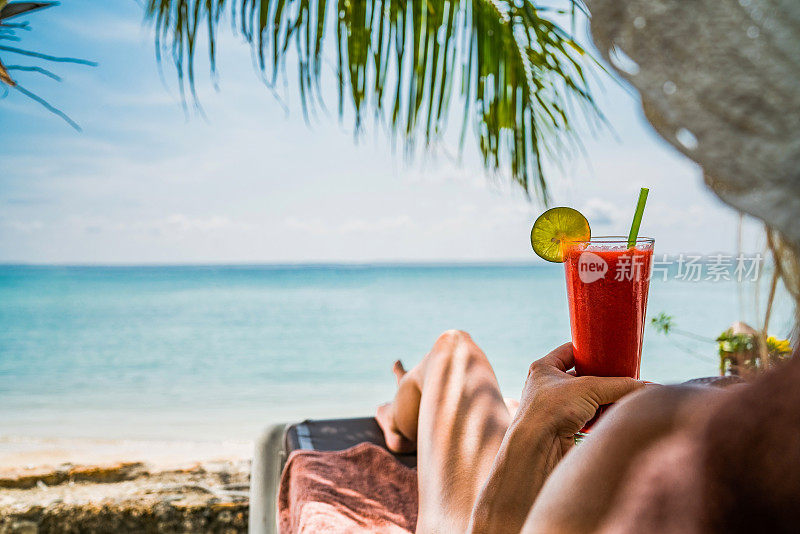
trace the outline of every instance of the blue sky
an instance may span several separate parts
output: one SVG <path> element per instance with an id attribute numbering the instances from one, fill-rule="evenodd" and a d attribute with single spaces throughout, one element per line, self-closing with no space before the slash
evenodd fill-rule
<path id="1" fill-rule="evenodd" d="M 79 133 L 14 92 L 0 102 L 0 262 L 125 263 L 492 260 L 533 260 L 528 238 L 531 223 L 542 209 L 508 186 L 485 178 L 470 131 L 463 160 L 457 163 L 455 135 L 449 136 L 435 157 L 418 158 L 409 163 L 392 151 L 386 135 L 370 124 L 356 145 L 347 116 L 341 124 L 333 113 L 310 126 L 304 122 L 290 76 L 287 88 L 279 87 L 282 104 L 264 86 L 253 68 L 249 48 L 234 36 L 223 32 L 220 45 L 218 93 L 202 70 L 197 87 L 208 119 L 183 114 L 173 72 L 165 65 L 164 80 L 159 77 L 151 31 L 143 24 L 143 8 L 133 0 L 110 2 L 67 0 L 61 6 L 28 17 L 35 30 L 24 35 L 24 47 L 99 61 L 98 68 L 54 64 L 50 67 L 65 78 L 61 84 L 33 74 L 21 73 L 18 80 L 71 115 L 85 130 Z M 607 79 L 598 99 L 616 133 L 586 139 L 587 156 L 548 169 L 556 205 L 572 205 L 587 214 L 596 235 L 626 233 L 640 186 L 650 186 L 651 194 L 641 234 L 657 237 L 657 249 L 664 253 L 735 251 L 737 216 L 703 186 L 699 169 L 658 138 L 644 120 L 634 93 Z M 746 251 L 760 250 L 755 225 L 751 223 Z M 328 72 L 326 90 L 332 92 L 332 76 Z"/>

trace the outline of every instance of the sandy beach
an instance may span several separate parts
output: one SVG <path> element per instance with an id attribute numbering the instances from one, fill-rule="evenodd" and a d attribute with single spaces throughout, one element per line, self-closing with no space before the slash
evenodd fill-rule
<path id="1" fill-rule="evenodd" d="M 165 441 L 44 438 L 0 437 L 0 478 L 5 479 L 18 474 L 47 469 L 53 469 L 66 464 L 75 465 L 99 465 L 126 462 L 137 462 L 146 464 L 157 470 L 188 468 L 198 463 L 229 462 L 248 462 L 252 454 L 252 441 Z"/>

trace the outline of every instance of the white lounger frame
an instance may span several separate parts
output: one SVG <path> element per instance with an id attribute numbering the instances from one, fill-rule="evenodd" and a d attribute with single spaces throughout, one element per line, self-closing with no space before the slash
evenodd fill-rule
<path id="1" fill-rule="evenodd" d="M 248 530 L 250 534 L 279 534 L 278 522 L 277 499 L 281 473 L 285 463 L 287 455 L 285 449 L 285 434 L 289 425 L 281 423 L 273 425 L 266 429 L 256 442 L 251 468 L 250 485 L 249 518 Z"/>

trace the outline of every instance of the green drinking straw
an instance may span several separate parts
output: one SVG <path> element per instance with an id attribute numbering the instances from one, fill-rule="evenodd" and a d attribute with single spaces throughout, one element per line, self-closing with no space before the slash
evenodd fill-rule
<path id="1" fill-rule="evenodd" d="M 634 216 L 628 239 L 628 248 L 631 248 L 635 246 L 638 235 L 643 214 L 649 191 L 649 188 L 641 188 L 637 206 Z"/>

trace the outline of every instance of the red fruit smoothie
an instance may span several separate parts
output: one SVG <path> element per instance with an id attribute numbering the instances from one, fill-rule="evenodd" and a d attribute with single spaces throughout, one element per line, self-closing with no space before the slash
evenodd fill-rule
<path id="1" fill-rule="evenodd" d="M 639 379 L 641 353 L 653 252 L 653 241 L 642 239 L 633 249 L 628 249 L 625 242 L 592 241 L 574 245 L 565 252 L 565 267 L 576 375 L 611 376 L 625 376 Z"/>

